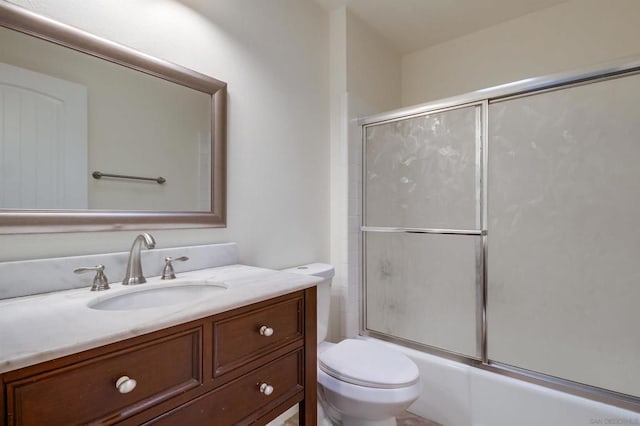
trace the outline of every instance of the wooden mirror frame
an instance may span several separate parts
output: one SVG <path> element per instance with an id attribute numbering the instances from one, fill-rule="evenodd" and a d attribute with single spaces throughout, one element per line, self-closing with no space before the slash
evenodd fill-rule
<path id="1" fill-rule="evenodd" d="M 211 210 L 206 212 L 137 211 L 117 210 L 32 210 L 0 209 L 0 234 L 50 233 L 55 232 L 106 231 L 141 229 L 160 229 L 226 227 L 226 118 L 227 96 L 226 83 L 175 64 L 151 56 L 51 19 L 6 2 L 0 2 L 0 26 L 17 31 L 87 54 L 193 89 L 210 94 L 212 98 L 211 139 L 211 164 L 212 172 L 211 195 Z"/>

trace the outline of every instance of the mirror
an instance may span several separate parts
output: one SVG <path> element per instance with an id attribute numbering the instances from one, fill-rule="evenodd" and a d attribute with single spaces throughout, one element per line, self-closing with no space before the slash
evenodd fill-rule
<path id="1" fill-rule="evenodd" d="M 6 3 L 0 3 L 0 207 L 0 233 L 9 233 L 225 226 L 226 112 L 226 83 L 135 51 Z"/>

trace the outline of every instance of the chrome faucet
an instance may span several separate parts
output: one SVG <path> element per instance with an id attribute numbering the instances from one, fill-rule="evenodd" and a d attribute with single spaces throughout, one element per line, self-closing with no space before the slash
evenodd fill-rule
<path id="1" fill-rule="evenodd" d="M 149 249 L 153 249 L 155 246 L 155 240 L 149 233 L 142 233 L 136 237 L 131 248 L 127 265 L 127 269 L 122 284 L 127 285 L 146 283 L 146 279 L 143 275 L 141 261 L 141 254 L 142 242 Z"/>
<path id="2" fill-rule="evenodd" d="M 77 274 L 92 271 L 96 272 L 93 282 L 93 286 L 91 287 L 91 291 L 101 291 L 110 289 L 106 275 L 104 274 L 105 266 L 101 264 L 93 267 L 82 267 L 74 269 L 73 272 Z"/>
<path id="3" fill-rule="evenodd" d="M 186 261 L 190 259 L 186 256 L 181 256 L 176 258 L 170 257 L 165 258 L 165 265 L 162 273 L 161 280 L 168 280 L 175 279 L 176 277 L 172 262 L 177 261 Z"/>

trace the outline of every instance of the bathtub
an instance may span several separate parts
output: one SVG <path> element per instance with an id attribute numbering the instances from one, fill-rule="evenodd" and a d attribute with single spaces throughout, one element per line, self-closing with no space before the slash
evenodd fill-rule
<path id="1" fill-rule="evenodd" d="M 640 425 L 640 413 L 627 410 L 508 377 L 370 337 L 361 337 L 362 339 L 374 341 L 397 349 L 413 360 L 418 365 L 423 386 L 422 396 L 408 409 L 413 413 L 447 426 L 521 426 L 560 425 L 564 426 L 605 425 Z"/>

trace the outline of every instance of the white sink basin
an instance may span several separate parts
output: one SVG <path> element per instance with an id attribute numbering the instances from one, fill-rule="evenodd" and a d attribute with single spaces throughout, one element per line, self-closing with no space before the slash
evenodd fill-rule
<path id="1" fill-rule="evenodd" d="M 100 310 L 134 310 L 172 305 L 191 301 L 195 301 L 208 296 L 214 293 L 226 290 L 223 285 L 207 284 L 189 284 L 191 285 L 172 286 L 151 288 L 122 294 L 88 304 L 88 308 Z"/>

